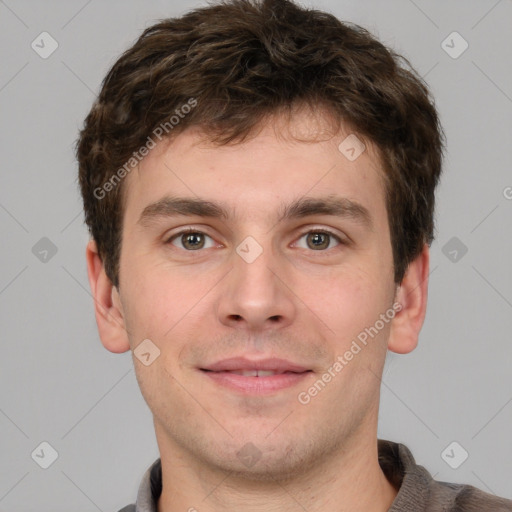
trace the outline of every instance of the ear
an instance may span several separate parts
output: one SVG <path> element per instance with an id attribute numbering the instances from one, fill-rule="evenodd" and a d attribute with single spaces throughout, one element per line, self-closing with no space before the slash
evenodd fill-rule
<path id="1" fill-rule="evenodd" d="M 425 244 L 421 253 L 411 262 L 401 283 L 395 295 L 395 303 L 399 303 L 401 307 L 392 320 L 388 345 L 388 349 L 394 352 L 402 354 L 408 353 L 416 348 L 418 341 L 419 333 L 421 329 L 425 318 L 428 293 L 429 261 L 429 246 Z"/>
<path id="2" fill-rule="evenodd" d="M 130 350 L 129 340 L 125 324 L 119 293 L 105 273 L 104 266 L 97 249 L 97 246 L 94 240 L 90 240 L 86 249 L 86 256 L 88 275 L 91 289 L 95 305 L 95 315 L 99 333 L 102 343 L 106 349 L 114 353 L 122 353 Z"/>

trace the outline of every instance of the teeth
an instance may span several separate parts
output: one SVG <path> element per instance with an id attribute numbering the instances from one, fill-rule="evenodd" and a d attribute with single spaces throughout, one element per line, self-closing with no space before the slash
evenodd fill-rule
<path id="1" fill-rule="evenodd" d="M 279 373 L 279 372 L 274 371 L 270 370 L 242 370 L 238 371 L 229 371 L 229 373 L 233 373 L 239 375 L 250 377 L 262 377 L 275 375 Z"/>
<path id="2" fill-rule="evenodd" d="M 265 376 L 269 376 L 277 374 L 279 372 L 270 371 L 258 370 L 257 372 L 259 377 Z"/>

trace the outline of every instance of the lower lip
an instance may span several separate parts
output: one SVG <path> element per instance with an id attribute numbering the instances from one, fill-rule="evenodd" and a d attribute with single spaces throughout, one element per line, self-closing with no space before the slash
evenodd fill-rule
<path id="1" fill-rule="evenodd" d="M 227 372 L 217 372 L 201 370 L 204 374 L 217 383 L 227 388 L 249 394 L 268 394 L 294 386 L 303 381 L 312 371 L 300 373 L 286 373 L 260 377 L 245 376 Z"/>

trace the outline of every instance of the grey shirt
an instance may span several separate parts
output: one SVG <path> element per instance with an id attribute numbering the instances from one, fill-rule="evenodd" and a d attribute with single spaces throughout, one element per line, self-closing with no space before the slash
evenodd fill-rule
<path id="1" fill-rule="evenodd" d="M 399 491 L 388 512 L 512 512 L 512 501 L 486 493 L 472 486 L 435 481 L 424 467 L 416 464 L 411 452 L 405 445 L 383 440 L 378 440 L 379 464 L 389 480 Z M 157 459 L 145 473 L 139 488 L 136 503 L 123 508 L 118 512 L 157 512 L 157 501 L 162 489 L 161 459 Z"/>

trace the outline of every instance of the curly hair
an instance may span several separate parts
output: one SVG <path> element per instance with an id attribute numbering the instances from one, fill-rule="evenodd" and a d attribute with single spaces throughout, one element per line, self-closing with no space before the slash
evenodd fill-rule
<path id="1" fill-rule="evenodd" d="M 85 221 L 95 241 L 107 275 L 115 287 L 119 287 L 119 271 L 124 203 L 122 179 L 143 156 L 153 133 L 168 140 L 192 126 L 203 127 L 212 143 L 221 145 L 242 143 L 270 115 L 291 110 L 298 105 L 321 106 L 340 124 L 348 126 L 363 139 L 371 141 L 378 150 L 383 170 L 396 285 L 401 282 L 409 264 L 434 237 L 434 191 L 441 173 L 444 139 L 435 105 L 427 86 L 407 60 L 382 44 L 365 29 L 352 23 L 342 22 L 332 14 L 300 6 L 289 0 L 227 0 L 193 10 L 180 17 L 163 20 L 145 30 L 138 39 L 114 64 L 104 79 L 99 95 L 86 118 L 76 146 L 79 169 L 79 183 L 84 203 Z"/>

